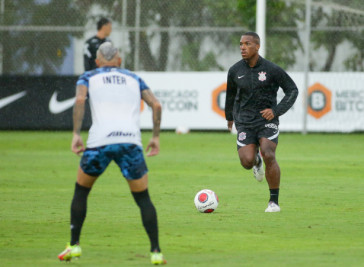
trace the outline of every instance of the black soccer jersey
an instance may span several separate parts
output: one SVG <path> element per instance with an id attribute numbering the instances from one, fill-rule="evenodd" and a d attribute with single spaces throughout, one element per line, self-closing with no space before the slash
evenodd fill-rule
<path id="1" fill-rule="evenodd" d="M 111 41 L 107 38 L 101 39 L 96 36 L 93 36 L 85 42 L 84 51 L 84 65 L 85 71 L 91 70 L 97 68 L 95 61 L 96 57 L 96 53 L 98 49 L 101 44 L 107 41 L 109 42 Z"/>
<path id="2" fill-rule="evenodd" d="M 225 116 L 228 121 L 234 120 L 235 124 L 240 124 L 246 127 L 254 127 L 267 122 L 259 112 L 265 109 L 269 108 L 273 110 L 275 117 L 271 122 L 279 124 L 278 117 L 282 115 L 290 109 L 294 103 L 298 94 L 298 90 L 296 85 L 287 73 L 283 69 L 271 62 L 259 56 L 256 66 L 251 68 L 245 60 L 241 60 L 232 66 L 229 70 L 227 80 L 227 90 L 225 108 Z M 286 94 L 277 106 L 277 92 L 280 86 Z"/>

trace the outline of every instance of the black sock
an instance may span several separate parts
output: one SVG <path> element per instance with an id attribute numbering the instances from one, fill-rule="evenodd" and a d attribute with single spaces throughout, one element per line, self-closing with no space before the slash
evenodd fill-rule
<path id="1" fill-rule="evenodd" d="M 150 240 L 151 246 L 151 252 L 155 251 L 160 252 L 159 242 L 158 237 L 158 231 L 157 216 L 155 208 L 151 201 L 149 196 L 148 189 L 144 190 L 146 191 L 138 192 L 132 192 L 132 194 L 136 202 L 140 209 L 143 225 L 147 233 Z"/>
<path id="2" fill-rule="evenodd" d="M 279 189 L 279 188 L 277 189 L 269 189 L 270 191 L 270 200 L 268 201 L 272 201 L 278 205 Z"/>
<path id="3" fill-rule="evenodd" d="M 80 235 L 82 226 L 86 216 L 87 206 L 87 198 L 89 193 L 91 189 L 80 185 L 77 182 L 75 186 L 74 196 L 71 205 L 71 240 L 70 245 L 74 245 L 78 243 L 79 243 Z"/>

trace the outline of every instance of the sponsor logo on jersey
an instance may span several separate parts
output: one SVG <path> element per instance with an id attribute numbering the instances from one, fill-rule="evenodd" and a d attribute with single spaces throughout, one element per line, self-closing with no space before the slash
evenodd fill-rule
<path id="1" fill-rule="evenodd" d="M 268 123 L 270 124 L 265 124 L 265 127 L 267 128 L 271 128 L 277 130 L 278 130 L 278 126 L 277 125 L 273 123 Z"/>
<path id="2" fill-rule="evenodd" d="M 130 137 L 135 137 L 136 135 L 135 133 L 129 132 L 118 131 L 114 131 L 110 133 L 106 136 L 109 137 L 123 136 L 125 137 L 129 136 Z"/>
<path id="3" fill-rule="evenodd" d="M 259 72 L 258 75 L 259 75 L 258 79 L 261 81 L 265 81 L 266 79 L 266 72 Z"/>
<path id="4" fill-rule="evenodd" d="M 238 140 L 241 141 L 245 140 L 246 138 L 246 133 L 245 132 L 241 132 L 240 134 L 239 132 Z"/>

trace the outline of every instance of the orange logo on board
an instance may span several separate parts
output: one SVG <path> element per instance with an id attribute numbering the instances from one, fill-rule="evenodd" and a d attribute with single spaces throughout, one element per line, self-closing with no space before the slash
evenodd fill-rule
<path id="1" fill-rule="evenodd" d="M 319 83 L 315 83 L 310 87 L 308 89 L 308 113 L 312 116 L 318 119 L 325 115 L 326 114 L 331 111 L 331 102 L 332 94 L 330 90 L 323 85 Z"/>
<path id="2" fill-rule="evenodd" d="M 224 83 L 220 85 L 220 86 L 213 90 L 212 95 L 212 110 L 216 113 L 224 118 L 225 118 L 225 105 L 226 93 L 227 83 Z"/>

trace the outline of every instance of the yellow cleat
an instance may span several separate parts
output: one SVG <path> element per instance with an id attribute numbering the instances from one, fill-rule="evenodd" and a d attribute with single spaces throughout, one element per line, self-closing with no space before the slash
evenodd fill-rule
<path id="1" fill-rule="evenodd" d="M 58 258 L 62 261 L 71 261 L 72 258 L 78 258 L 81 256 L 82 252 L 80 245 L 75 245 L 71 246 L 69 243 L 66 245 L 66 249 L 58 255 Z"/>
<path id="2" fill-rule="evenodd" d="M 162 253 L 160 252 L 151 252 L 151 263 L 155 265 L 159 265 L 166 264 L 167 262 L 164 258 Z"/>

